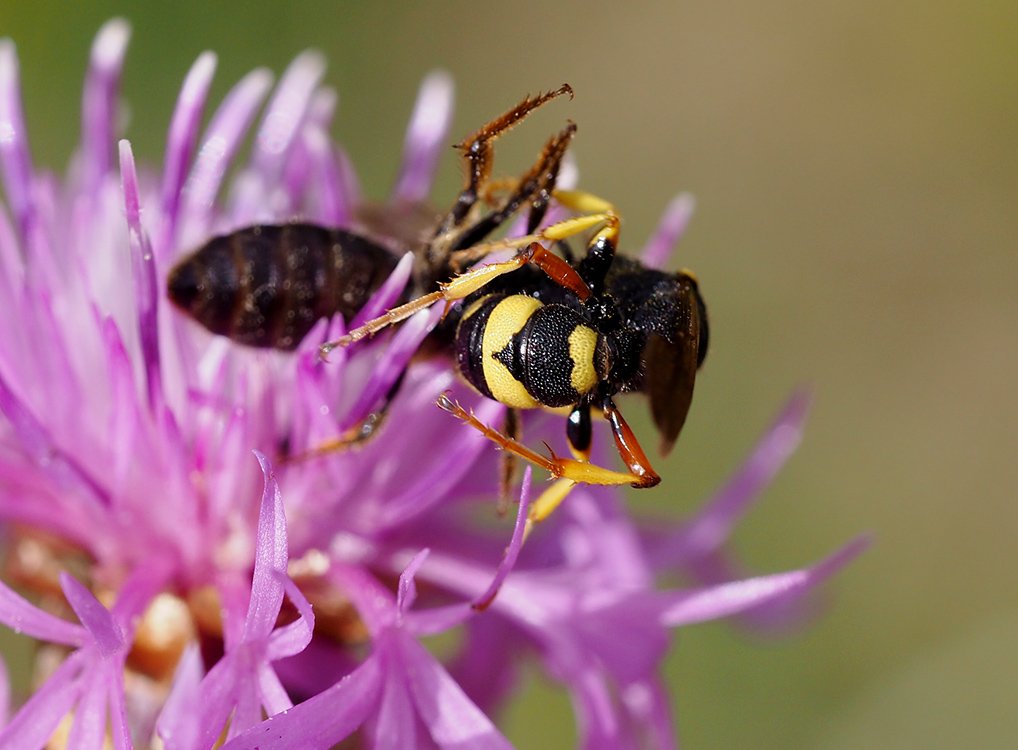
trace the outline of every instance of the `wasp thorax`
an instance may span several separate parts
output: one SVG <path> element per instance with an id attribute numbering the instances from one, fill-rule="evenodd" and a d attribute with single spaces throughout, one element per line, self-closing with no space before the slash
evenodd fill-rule
<path id="1" fill-rule="evenodd" d="M 492 294 L 482 298 L 469 307 L 460 323 L 456 338 L 457 359 L 464 377 L 482 394 L 514 408 L 560 407 L 576 404 L 598 384 L 604 365 L 604 348 L 601 337 L 575 309 L 562 305 L 545 305 L 535 298 L 525 295 Z"/>

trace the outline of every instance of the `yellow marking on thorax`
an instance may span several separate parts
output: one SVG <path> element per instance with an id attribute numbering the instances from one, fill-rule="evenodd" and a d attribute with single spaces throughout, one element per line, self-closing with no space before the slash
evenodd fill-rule
<path id="1" fill-rule="evenodd" d="M 578 325 L 571 333 L 568 340 L 570 358 L 574 361 L 571 376 L 572 387 L 580 394 L 586 394 L 597 385 L 599 378 L 594 366 L 594 356 L 596 348 L 598 335 L 596 331 L 584 325 Z"/>
<path id="2" fill-rule="evenodd" d="M 484 378 L 489 390 L 497 401 L 513 408 L 529 409 L 541 406 L 527 391 L 523 384 L 512 375 L 506 366 L 492 356 L 506 347 L 512 337 L 518 333 L 536 310 L 542 306 L 541 302 L 534 298 L 522 295 L 512 295 L 499 302 L 491 312 L 486 324 L 482 341 L 482 362 Z"/>
<path id="3" fill-rule="evenodd" d="M 476 313 L 476 312 L 480 307 L 491 295 L 485 295 L 476 300 L 465 309 L 461 316 L 461 323 Z"/>

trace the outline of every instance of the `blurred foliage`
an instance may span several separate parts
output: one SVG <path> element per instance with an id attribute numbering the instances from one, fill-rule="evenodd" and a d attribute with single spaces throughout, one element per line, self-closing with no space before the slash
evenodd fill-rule
<path id="1" fill-rule="evenodd" d="M 689 748 L 900 747 L 1010 746 L 1018 732 L 1013 683 L 1018 585 L 1010 559 L 1018 523 L 1015 399 L 1018 238 L 1018 7 L 1013 2 L 955 3 L 807 2 L 585 3 L 581 13 L 564 4 L 265 2 L 71 3 L 40 1 L 0 7 L 0 32 L 17 40 L 36 161 L 61 168 L 74 145 L 83 68 L 92 36 L 105 18 L 123 14 L 135 27 L 123 85 L 132 116 L 127 131 L 141 157 L 157 161 L 178 86 L 193 58 L 205 48 L 220 54 L 214 100 L 252 66 L 276 70 L 306 46 L 322 49 L 330 60 L 329 81 L 343 94 L 336 136 L 348 146 L 371 194 L 382 194 L 392 176 L 416 85 L 427 70 L 444 66 L 457 78 L 456 137 L 526 93 L 570 82 L 577 99 L 548 108 L 499 151 L 499 165 L 512 172 L 566 116 L 580 125 L 576 149 L 585 188 L 612 198 L 623 212 L 628 243 L 639 246 L 674 192 L 693 190 L 700 206 L 675 262 L 697 270 L 712 313 L 712 348 L 685 435 L 663 469 L 663 487 L 633 498 L 641 510 L 683 513 L 723 480 L 793 387 L 807 382 L 817 397 L 804 446 L 737 536 L 746 560 L 757 571 L 805 565 L 863 529 L 874 531 L 877 546 L 838 580 L 828 611 L 796 640 L 760 643 L 721 625 L 682 632 L 668 668 L 683 739 Z M 509 733 L 524 747 L 559 745 L 572 736 L 569 704 L 536 679 L 528 699 L 509 711 Z M 449 159 L 438 192 L 449 195 L 459 176 Z"/>

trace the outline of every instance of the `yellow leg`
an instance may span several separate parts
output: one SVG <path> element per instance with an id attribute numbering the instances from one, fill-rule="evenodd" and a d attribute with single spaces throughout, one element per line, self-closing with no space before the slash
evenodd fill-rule
<path id="1" fill-rule="evenodd" d="M 544 491 L 531 505 L 528 512 L 528 516 L 524 530 L 524 543 L 529 536 L 535 526 L 550 516 L 561 504 L 576 485 L 571 479 L 560 478 Z"/>
<path id="2" fill-rule="evenodd" d="M 502 449 L 510 451 L 533 464 L 546 470 L 556 479 L 562 478 L 577 483 L 613 486 L 631 484 L 642 484 L 644 480 L 639 474 L 612 470 L 579 460 L 558 457 L 553 454 L 547 457 L 504 435 L 500 431 L 485 424 L 470 412 L 443 394 L 436 400 L 438 406 L 476 429 Z"/>

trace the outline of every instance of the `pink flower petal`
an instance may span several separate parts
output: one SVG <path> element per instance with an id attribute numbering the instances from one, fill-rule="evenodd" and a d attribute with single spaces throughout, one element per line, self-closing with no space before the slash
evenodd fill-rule
<path id="1" fill-rule="evenodd" d="M 315 618 L 310 604 L 304 595 L 289 577 L 284 577 L 283 582 L 286 595 L 298 611 L 299 615 L 298 620 L 276 629 L 270 634 L 265 654 L 267 661 L 274 661 L 299 654 L 310 644 L 314 633 Z"/>
<path id="2" fill-rule="evenodd" d="M 868 538 L 859 538 L 811 568 L 726 583 L 691 591 L 677 592 L 663 597 L 670 603 L 661 610 L 660 621 L 670 627 L 682 626 L 730 616 L 790 596 L 799 596 L 819 586 L 863 551 L 869 544 Z"/>
<path id="3" fill-rule="evenodd" d="M 374 369 L 373 376 L 361 392 L 350 412 L 343 420 L 340 427 L 340 433 L 360 423 L 378 406 L 380 401 L 395 383 L 403 374 L 409 361 L 419 348 L 424 339 L 435 327 L 443 316 L 442 305 L 434 305 L 432 308 L 418 312 L 400 326 L 386 346 Z"/>
<path id="4" fill-rule="evenodd" d="M 97 645 L 102 656 L 108 657 L 121 652 L 125 645 L 124 637 L 120 627 L 114 620 L 110 612 L 95 597 L 91 591 L 67 573 L 60 573 L 60 585 L 68 602 Z"/>
<path id="5" fill-rule="evenodd" d="M 318 52 L 305 52 L 298 56 L 285 71 L 273 96 L 270 101 L 262 124 L 256 136 L 253 160 L 255 167 L 263 176 L 271 178 L 279 175 L 284 158 L 295 138 L 311 104 L 313 94 L 324 72 L 325 66 L 324 58 Z"/>
<path id="6" fill-rule="evenodd" d="M 68 657 L 40 688 L 36 690 L 0 733 L 0 748 L 14 750 L 43 747 L 58 725 L 71 710 L 81 693 L 82 687 L 80 678 L 83 669 L 90 666 L 86 657 L 80 650 Z"/>
<path id="7" fill-rule="evenodd" d="M 124 19 L 116 18 L 104 24 L 98 33 L 92 47 L 89 67 L 86 77 L 82 102 L 82 140 L 80 148 L 84 175 L 84 188 L 86 195 L 95 195 L 112 166 L 113 155 L 112 150 L 116 133 L 118 96 L 123 62 L 131 30 L 129 24 Z"/>
<path id="8" fill-rule="evenodd" d="M 664 268 L 675 245 L 684 233 L 695 207 L 695 199 L 689 193 L 682 193 L 672 200 L 666 208 L 653 235 L 648 242 L 643 251 L 641 257 L 642 262 L 649 268 L 660 269 Z"/>
<path id="9" fill-rule="evenodd" d="M 0 39 L 0 168 L 7 196 L 23 240 L 29 236 L 35 212 L 32 203 L 32 193 L 35 180 L 22 109 L 18 63 L 15 45 L 8 39 Z"/>
<path id="10" fill-rule="evenodd" d="M 654 566 L 661 571 L 685 564 L 688 560 L 720 547 L 730 536 L 735 525 L 773 479 L 800 443 L 810 401 L 808 392 L 801 391 L 792 395 L 739 469 L 687 525 L 660 536 L 650 533 L 646 544 Z"/>
<path id="11" fill-rule="evenodd" d="M 250 603 L 244 631 L 244 641 L 250 641 L 267 637 L 275 624 L 283 599 L 283 587 L 281 576 L 285 575 L 288 558 L 286 525 L 281 496 L 275 476 L 266 458 L 261 453 L 256 453 L 265 480 L 256 539 L 255 562 Z"/>
<path id="12" fill-rule="evenodd" d="M 202 678 L 202 665 L 200 653 L 196 643 L 191 643 L 185 650 L 177 666 L 170 693 L 157 720 L 156 732 L 163 742 L 166 750 L 191 750 L 197 747 L 199 728 L 198 722 L 202 707 L 198 688 Z"/>
<path id="13" fill-rule="evenodd" d="M 426 199 L 431 189 L 441 149 L 445 142 L 452 116 L 454 89 L 451 77 L 446 72 L 436 71 L 427 76 L 422 84 L 406 135 L 401 170 L 393 191 L 393 201 L 418 202 Z"/>
<path id="14" fill-rule="evenodd" d="M 138 311 L 138 328 L 150 407 L 154 409 L 162 404 L 160 356 L 158 336 L 158 297 L 154 254 L 147 234 L 141 224 L 140 217 L 141 212 L 137 177 L 133 155 L 129 142 L 123 139 L 119 145 L 122 181 L 131 252 L 131 266 Z"/>
<path id="15" fill-rule="evenodd" d="M 412 606 L 416 598 L 416 587 L 414 578 L 426 559 L 430 551 L 426 548 L 418 551 L 406 566 L 400 575 L 397 591 L 396 606 L 396 615 L 399 622 Z"/>
<path id="16" fill-rule="evenodd" d="M 378 701 L 382 682 L 382 671 L 377 659 L 369 658 L 359 668 L 329 689 L 283 713 L 274 716 L 226 743 L 223 750 L 308 750 L 331 747 L 350 735 L 363 724 Z"/>
<path id="17" fill-rule="evenodd" d="M 108 675 L 99 665 L 95 665 L 83 676 L 81 697 L 74 709 L 73 721 L 67 741 L 67 748 L 101 748 L 106 730 L 107 708 L 107 692 L 104 684 Z"/>
<path id="18" fill-rule="evenodd" d="M 409 687 L 419 714 L 434 741 L 442 748 L 455 748 L 459 750 L 481 750 L 511 748 L 510 744 L 491 722 L 470 700 L 440 664 L 409 635 L 399 634 L 398 644 Z"/>
<path id="19" fill-rule="evenodd" d="M 175 235 L 182 189 L 195 147 L 198 131 L 217 62 L 216 56 L 210 52 L 204 52 L 197 59 L 188 72 L 177 100 L 168 134 L 161 189 L 161 212 L 164 223 L 158 236 L 157 250 L 163 257 L 172 246 Z"/>
<path id="20" fill-rule="evenodd" d="M 312 213 L 317 221 L 329 226 L 345 226 L 350 223 L 353 212 L 353 203 L 344 190 L 346 186 L 340 174 L 340 167 L 331 141 L 326 131 L 318 126 L 306 130 L 303 140 L 307 150 L 311 168 L 317 173 L 311 198 L 315 201 L 316 210 Z"/>
<path id="21" fill-rule="evenodd" d="M 502 584 L 516 563 L 523 544 L 530 501 L 532 471 L 531 467 L 527 466 L 524 473 L 519 502 L 517 516 L 512 536 L 497 570 L 495 576 L 487 590 L 472 603 L 472 607 L 477 610 L 484 610 L 490 605 L 497 595 Z"/>
<path id="22" fill-rule="evenodd" d="M 7 668 L 4 660 L 0 657 L 0 728 L 7 725 L 10 712 L 11 687 Z"/>
<path id="23" fill-rule="evenodd" d="M 371 297 L 365 305 L 349 323 L 349 328 L 355 328 L 379 316 L 389 309 L 395 306 L 411 278 L 414 261 L 414 255 L 408 252 L 403 254 L 393 271 Z"/>
<path id="24" fill-rule="evenodd" d="M 420 747 L 417 736 L 418 720 L 415 713 L 408 686 L 402 675 L 390 673 L 384 681 L 377 715 L 372 722 L 373 750 L 399 750 Z M 390 658 L 399 659 L 398 654 L 393 654 Z"/>
<path id="25" fill-rule="evenodd" d="M 267 664 L 261 664 L 258 669 L 256 676 L 261 707 L 264 707 L 265 712 L 271 716 L 292 708 L 293 704 L 288 694 L 273 669 Z M 240 728 L 245 729 L 261 721 L 260 710 L 250 724 Z"/>
<path id="26" fill-rule="evenodd" d="M 0 621 L 17 633 L 25 634 L 38 640 L 56 643 L 79 648 L 88 641 L 88 633 L 82 626 L 73 624 L 35 607 L 0 581 Z"/>
<path id="27" fill-rule="evenodd" d="M 211 119 L 183 190 L 185 205 L 184 213 L 189 216 L 202 215 L 211 218 L 209 213 L 227 170 L 272 83 L 272 75 L 268 70 L 259 68 L 247 74 L 227 95 Z"/>

